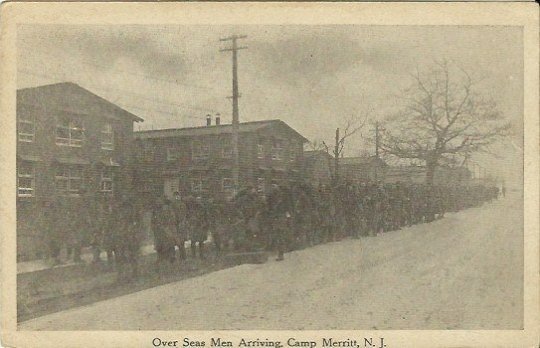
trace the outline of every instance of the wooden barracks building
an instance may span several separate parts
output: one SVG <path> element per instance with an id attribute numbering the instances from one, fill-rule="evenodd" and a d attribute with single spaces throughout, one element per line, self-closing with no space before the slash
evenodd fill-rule
<path id="1" fill-rule="evenodd" d="M 104 196 L 120 199 L 123 195 L 129 195 L 132 190 L 130 161 L 132 157 L 133 141 L 133 123 L 143 120 L 87 90 L 73 83 L 67 82 L 17 90 L 17 237 L 18 259 L 26 259 L 31 258 L 43 251 L 43 229 L 40 225 L 44 208 L 48 202 L 75 204 L 80 201 L 82 190 L 95 197 Z"/>
<path id="2" fill-rule="evenodd" d="M 233 179 L 232 124 L 220 124 L 218 116 L 214 125 L 208 116 L 206 126 L 186 128 L 154 130 L 135 132 L 138 151 L 136 181 L 141 194 L 154 196 L 164 195 L 170 198 L 178 191 L 182 196 L 190 195 L 220 199 L 229 199 L 234 195 Z M 273 185 L 303 180 L 303 145 L 308 140 L 281 120 L 265 120 L 239 123 L 239 188 L 254 187 L 260 192 L 265 192 Z"/>

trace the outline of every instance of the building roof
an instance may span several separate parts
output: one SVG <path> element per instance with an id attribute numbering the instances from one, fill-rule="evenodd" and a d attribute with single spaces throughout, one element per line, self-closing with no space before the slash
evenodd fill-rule
<path id="1" fill-rule="evenodd" d="M 359 166 L 368 165 L 372 165 L 378 162 L 378 163 L 382 165 L 386 165 L 386 164 L 382 159 L 378 158 L 375 156 L 363 156 L 359 157 L 344 157 L 339 160 L 340 165 L 361 165 Z"/>
<path id="2" fill-rule="evenodd" d="M 118 117 L 124 117 L 136 122 L 141 122 L 143 119 L 127 111 L 103 98 L 76 84 L 71 82 L 64 82 L 60 83 L 27 88 L 17 90 L 17 102 L 22 104 L 40 106 L 44 105 L 49 106 L 53 105 L 55 109 L 61 110 L 78 114 L 95 114 L 107 116 L 113 118 Z"/>
<path id="3" fill-rule="evenodd" d="M 308 159 L 313 158 L 317 156 L 323 156 L 333 158 L 333 156 L 328 153 L 324 150 L 307 150 L 309 151 L 304 151 L 304 158 Z"/>
<path id="4" fill-rule="evenodd" d="M 425 166 L 417 166 L 409 165 L 407 166 L 389 166 L 387 169 L 387 175 L 405 175 L 424 174 L 425 172 Z"/>
<path id="5" fill-rule="evenodd" d="M 150 139 L 176 137 L 192 137 L 208 135 L 215 135 L 232 133 L 232 124 L 222 124 L 220 125 L 215 125 L 194 127 L 182 128 L 177 128 L 154 130 L 147 130 L 134 132 L 134 137 L 141 139 Z M 278 119 L 268 120 L 245 122 L 239 124 L 239 132 L 243 133 L 254 132 L 273 126 L 284 126 L 301 138 L 305 142 L 309 141 L 295 130 L 284 122 Z"/>

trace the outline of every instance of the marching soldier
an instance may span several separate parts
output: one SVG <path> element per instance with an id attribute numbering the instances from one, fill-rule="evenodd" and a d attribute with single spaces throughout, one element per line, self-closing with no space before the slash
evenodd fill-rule
<path id="1" fill-rule="evenodd" d="M 100 257 L 102 249 L 104 234 L 104 230 L 103 226 L 105 222 L 105 216 L 106 206 L 105 202 L 96 202 L 96 206 L 94 222 L 90 244 L 92 250 L 93 258 L 92 263 L 98 263 L 102 261 Z"/>
<path id="2" fill-rule="evenodd" d="M 287 243 L 287 233 L 291 223 L 291 211 L 292 211 L 289 200 L 289 196 L 283 187 L 277 187 L 272 189 L 267 198 L 269 214 L 272 224 L 272 236 L 274 241 L 273 245 L 277 250 L 278 255 L 276 260 L 280 261 L 284 260 L 284 254 Z"/>
<path id="3" fill-rule="evenodd" d="M 156 271 L 159 271 L 160 265 L 166 262 L 173 263 L 175 259 L 174 256 L 174 236 L 176 232 L 176 228 L 175 225 L 176 219 L 172 210 L 170 207 L 170 202 L 166 199 L 165 201 L 157 202 L 152 213 L 152 227 L 154 234 L 154 244 L 157 255 L 156 266 Z"/>
<path id="4" fill-rule="evenodd" d="M 106 202 L 104 211 L 103 211 L 101 227 L 102 231 L 102 248 L 106 251 L 107 259 L 107 270 L 114 270 L 115 260 L 117 256 L 117 245 L 119 241 L 119 237 L 117 235 L 117 229 L 121 227 L 116 226 L 117 216 L 117 209 L 115 205 L 112 200 Z"/>
<path id="5" fill-rule="evenodd" d="M 187 210 L 186 203 L 181 198 L 179 192 L 174 192 L 174 198 L 172 202 L 172 208 L 175 218 L 175 222 L 176 232 L 174 238 L 174 246 L 177 246 L 179 250 L 179 260 L 185 260 L 186 258 L 185 243 L 187 239 L 188 222 L 187 219 Z"/>
<path id="6" fill-rule="evenodd" d="M 220 256 L 224 247 L 226 246 L 230 236 L 231 224 L 232 219 L 231 215 L 233 212 L 228 202 L 223 201 L 216 204 L 215 213 L 216 217 L 215 226 L 212 230 L 212 237 L 215 249 L 216 256 Z"/>
<path id="7" fill-rule="evenodd" d="M 192 257 L 196 259 L 196 251 L 198 245 L 199 253 L 199 257 L 204 260 L 204 243 L 207 238 L 208 224 L 208 220 L 205 207 L 203 204 L 201 197 L 198 197 L 194 203 L 193 201 L 192 213 L 191 236 L 190 234 L 191 243 L 191 247 Z"/>
<path id="8" fill-rule="evenodd" d="M 42 218 L 41 223 L 41 227 L 43 230 L 49 251 L 48 254 L 51 260 L 51 267 L 61 264 L 60 255 L 61 246 L 62 240 L 62 234 L 59 230 L 58 221 L 59 216 L 59 212 L 58 207 L 53 198 L 44 202 L 44 206 Z"/>
<path id="9" fill-rule="evenodd" d="M 118 245 L 118 251 L 121 256 L 119 264 L 118 275 L 119 281 L 128 281 L 137 279 L 139 272 L 138 264 L 140 255 L 140 247 L 142 240 L 142 229 L 141 216 L 134 206 L 125 198 L 120 208 L 119 216 L 117 217 L 120 221 L 118 233 L 121 241 Z"/>

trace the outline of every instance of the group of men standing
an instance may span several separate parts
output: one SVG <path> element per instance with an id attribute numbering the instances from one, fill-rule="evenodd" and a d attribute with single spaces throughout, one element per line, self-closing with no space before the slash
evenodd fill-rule
<path id="1" fill-rule="evenodd" d="M 196 257 L 198 246 L 199 258 L 205 259 L 204 244 L 208 235 L 209 229 L 212 224 L 208 211 L 200 198 L 197 199 L 190 195 L 185 199 L 181 199 L 179 193 L 175 192 L 173 201 L 163 198 L 157 200 L 152 209 L 151 225 L 154 236 L 154 245 L 157 255 L 157 265 L 164 262 L 168 262 L 172 263 L 177 259 L 176 254 L 176 248 L 178 248 L 178 257 L 181 261 L 186 259 L 185 242 L 191 240 L 191 250 L 193 257 Z"/>
<path id="2" fill-rule="evenodd" d="M 267 193 L 258 192 L 254 187 L 248 187 L 240 191 L 232 201 L 218 201 L 188 196 L 182 200 L 177 192 L 173 200 L 162 199 L 154 210 L 152 223 L 159 260 L 175 261 L 175 246 L 179 251 L 179 259 L 185 259 L 186 255 L 184 245 L 186 241 L 191 240 L 192 253 L 195 258 L 198 245 L 200 258 L 204 257 L 204 242 L 211 236 L 217 255 L 226 247 L 235 251 L 249 251 L 272 250 L 278 254 L 277 260 L 282 260 L 285 252 L 304 247 L 337 240 L 347 237 L 371 236 L 444 217 L 445 212 L 453 212 L 475 206 L 498 197 L 498 189 L 493 186 L 438 186 L 376 183 L 355 185 L 346 184 L 335 187 L 321 185 L 317 187 L 308 184 L 296 183 L 289 185 L 276 185 Z"/>
<path id="3" fill-rule="evenodd" d="M 139 272 L 138 262 L 140 251 L 144 238 L 144 233 L 142 227 L 142 217 L 140 209 L 136 207 L 132 201 L 127 198 L 118 200 L 111 197 L 101 196 L 82 191 L 79 197 L 62 197 L 62 199 L 51 199 L 44 202 L 44 209 L 42 209 L 41 224 L 44 233 L 49 255 L 53 266 L 63 263 L 61 259 L 61 252 L 64 247 L 67 261 L 82 263 L 82 251 L 84 247 L 91 247 L 94 263 L 101 262 L 101 252 L 105 250 L 107 257 L 107 269 L 112 270 L 116 267 L 121 277 L 136 277 Z"/>
<path id="4" fill-rule="evenodd" d="M 191 256 L 203 259 L 207 256 L 205 242 L 211 237 L 213 250 L 218 256 L 226 249 L 240 252 L 270 250 L 277 252 L 277 260 L 283 260 L 285 252 L 322 243 L 339 240 L 345 237 L 371 236 L 443 217 L 445 213 L 472 207 L 497 198 L 499 194 L 497 187 L 480 185 L 470 186 L 438 186 L 372 183 L 355 185 L 345 184 L 333 187 L 321 185 L 317 187 L 308 184 L 296 183 L 288 185 L 275 185 L 268 193 L 259 192 L 253 187 L 244 188 L 230 201 L 219 201 L 175 193 L 173 199 L 158 198 L 151 205 L 137 204 L 127 199 L 100 199 L 85 193 L 77 200 L 60 205 L 54 201 L 47 201 L 43 217 L 50 255 L 55 263 L 59 262 L 60 247 L 65 244 L 68 256 L 77 262 L 81 261 L 81 250 L 83 246 L 92 246 L 94 262 L 100 262 L 100 252 L 106 251 L 108 269 L 116 268 L 120 277 L 138 277 L 140 252 L 144 238 L 143 217 L 145 211 L 151 210 L 151 227 L 157 256 L 156 271 L 164 264 L 187 259 L 186 242 L 190 242 Z"/>

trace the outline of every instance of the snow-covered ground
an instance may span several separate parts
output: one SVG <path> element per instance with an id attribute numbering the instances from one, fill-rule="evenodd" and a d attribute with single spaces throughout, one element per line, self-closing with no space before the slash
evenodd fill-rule
<path id="1" fill-rule="evenodd" d="M 331 243 L 287 254 L 285 261 L 254 265 L 244 265 L 139 292 L 86 306 L 45 316 L 19 324 L 22 330 L 188 330 L 235 329 L 521 329 L 523 324 L 523 254 L 522 203 L 517 195 L 490 204 L 449 215 L 443 219 L 375 237 Z"/>

